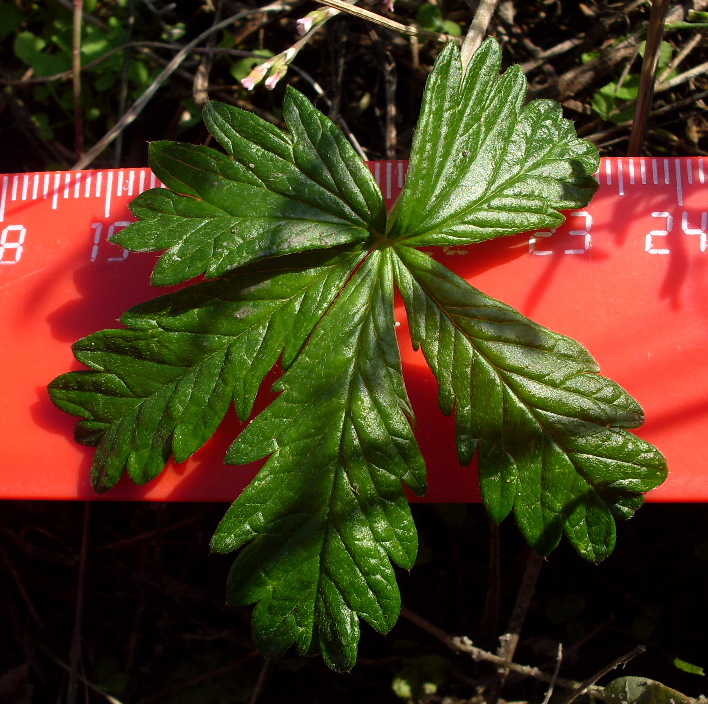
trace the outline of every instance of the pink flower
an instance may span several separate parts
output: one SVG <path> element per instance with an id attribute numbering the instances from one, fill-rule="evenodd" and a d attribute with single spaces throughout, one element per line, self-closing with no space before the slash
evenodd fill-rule
<path id="1" fill-rule="evenodd" d="M 314 13 L 310 13 L 310 14 L 303 18 L 297 20 L 296 24 L 298 34 L 302 36 L 309 32 L 312 27 L 314 23 L 314 19 L 310 16 Z"/>
<path id="2" fill-rule="evenodd" d="M 281 78 L 286 74 L 287 70 L 286 66 L 281 66 L 283 67 L 273 70 L 266 80 L 265 85 L 267 89 L 272 90 L 276 85 Z"/>
<path id="3" fill-rule="evenodd" d="M 306 34 L 312 30 L 315 27 L 322 24 L 340 12 L 338 10 L 331 8 L 320 8 L 309 13 L 304 17 L 298 20 L 297 21 L 297 31 L 301 36 Z"/>
<path id="4" fill-rule="evenodd" d="M 252 90 L 267 74 L 272 64 L 272 59 L 271 59 L 255 67 L 248 76 L 241 80 L 242 86 L 248 90 Z"/>

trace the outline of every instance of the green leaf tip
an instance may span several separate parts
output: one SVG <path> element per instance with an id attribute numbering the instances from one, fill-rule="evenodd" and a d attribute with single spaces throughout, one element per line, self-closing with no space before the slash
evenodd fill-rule
<path id="1" fill-rule="evenodd" d="M 560 225 L 565 218 L 557 211 L 585 206 L 598 187 L 593 175 L 599 166 L 599 156 L 595 145 L 576 136 L 572 122 L 562 117 L 560 104 L 546 100 L 536 100 L 524 106 L 527 85 L 519 66 L 513 66 L 500 76 L 501 50 L 494 39 L 489 38 L 479 48 L 463 74 L 459 50 L 451 42 L 440 54 L 427 84 L 404 189 L 390 220 L 389 238 L 406 241 L 410 246 L 467 244 L 525 231 Z"/>
<path id="2" fill-rule="evenodd" d="M 178 462 L 187 459 L 212 436 L 232 403 L 241 419 L 247 419 L 262 381 L 281 355 L 284 365 L 290 364 L 362 255 L 356 251 L 349 253 L 315 252 L 305 261 L 292 257 L 278 264 L 260 263 L 243 272 L 214 281 L 201 283 L 136 306 L 120 318 L 126 329 L 104 330 L 74 344 L 74 355 L 91 370 L 67 373 L 54 380 L 49 388 L 52 401 L 63 410 L 86 419 L 77 426 L 77 440 L 98 447 L 92 466 L 92 483 L 98 492 L 112 488 L 125 472 L 140 485 L 160 474 L 172 454 Z"/>
<path id="3" fill-rule="evenodd" d="M 403 245 L 397 247 L 396 279 L 404 299 L 414 347 L 421 347 L 439 384 L 440 409 L 455 413 L 460 464 L 468 464 L 476 450 L 483 499 L 491 518 L 498 523 L 513 510 L 517 523 L 531 545 L 544 555 L 555 549 L 563 531 L 580 554 L 592 561 L 601 561 L 614 549 L 616 517 L 629 518 L 642 494 L 658 486 L 666 477 L 666 461 L 654 447 L 623 429 L 637 427 L 644 421 L 643 411 L 634 399 L 615 383 L 597 374 L 597 364 L 579 343 L 543 328 L 510 307 L 483 294 L 429 256 Z"/>
<path id="4" fill-rule="evenodd" d="M 186 460 L 212 436 L 230 406 L 246 421 L 265 376 L 279 362 L 285 371 L 273 388 L 280 395 L 248 424 L 227 451 L 226 462 L 240 465 L 268 458 L 257 476 L 226 513 L 212 540 L 213 552 L 239 551 L 227 581 L 230 604 L 254 604 L 253 639 L 265 656 L 277 656 L 294 646 L 303 656 L 319 653 L 333 670 L 348 671 L 355 663 L 361 618 L 383 634 L 394 625 L 401 608 L 394 567 L 410 569 L 416 560 L 417 537 L 403 485 L 422 495 L 426 487 L 425 464 L 413 432 L 414 416 L 403 378 L 393 305 L 396 286 L 402 295 L 414 347 L 421 349 L 438 383 L 440 411 L 455 417 L 457 453 L 462 466 L 477 458 L 483 501 L 492 521 L 513 515 L 527 542 L 544 555 L 552 551 L 564 534 L 582 556 L 597 563 L 613 551 L 617 519 L 628 519 L 666 475 L 666 462 L 657 449 L 629 432 L 643 423 L 643 410 L 621 387 L 600 375 L 597 363 L 579 343 L 543 327 L 470 285 L 416 247 L 474 243 L 562 222 L 561 209 L 584 207 L 596 189 L 597 149 L 577 136 L 555 102 L 525 103 L 526 80 L 516 66 L 500 75 L 501 49 L 492 38 L 483 43 L 463 73 L 458 49 L 451 44 L 442 51 L 428 80 L 404 191 L 388 217 L 380 189 L 341 131 L 300 93 L 288 88 L 283 111 L 287 132 L 239 108 L 211 101 L 203 110 L 205 124 L 226 153 L 202 146 L 157 141 L 150 146 L 151 166 L 166 187 L 143 192 L 130 206 L 139 219 L 112 239 L 134 252 L 164 250 L 151 278 L 156 285 L 175 284 L 203 274 L 210 279 L 134 307 L 120 319 L 124 328 L 99 332 L 75 343 L 74 354 L 88 369 L 59 376 L 48 388 L 55 405 L 81 418 L 76 429 L 76 441 L 96 447 L 91 479 L 97 492 L 112 488 L 126 472 L 138 484 L 158 476 L 169 459 Z"/>
<path id="5" fill-rule="evenodd" d="M 293 644 L 304 654 L 318 650 L 333 669 L 350 669 L 358 638 L 358 616 L 385 633 L 397 620 L 400 600 L 390 559 L 409 570 L 415 562 L 417 539 L 401 480 L 420 493 L 425 491 L 425 466 L 410 426 L 410 407 L 403 385 L 393 317 L 393 282 L 389 251 L 372 252 L 327 314 L 300 356 L 278 384 L 284 392 L 246 428 L 228 452 L 227 461 L 243 463 L 274 453 L 254 481 L 236 501 L 217 530 L 211 545 L 216 552 L 227 552 L 253 541 L 238 557 L 229 579 L 229 602 L 237 605 L 259 601 L 254 617 L 257 632 L 273 634 L 258 642 L 268 655 L 277 655 Z"/>
<path id="6" fill-rule="evenodd" d="M 146 191 L 133 201 L 130 209 L 139 220 L 111 239 L 128 250 L 143 252 L 166 249 L 153 271 L 152 282 L 157 285 L 176 284 L 203 274 L 211 279 L 253 261 L 300 252 L 362 242 L 385 230 L 386 215 L 383 197 L 369 170 L 337 127 L 296 90 L 289 89 L 283 114 L 290 133 L 283 133 L 268 122 L 244 110 L 216 102 L 206 103 L 204 121 L 227 154 L 202 146 L 161 141 L 150 144 L 150 166 L 169 190 L 159 188 Z"/>

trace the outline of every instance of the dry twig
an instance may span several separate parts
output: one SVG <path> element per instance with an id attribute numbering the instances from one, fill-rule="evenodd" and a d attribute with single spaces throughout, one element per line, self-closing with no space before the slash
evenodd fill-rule
<path id="1" fill-rule="evenodd" d="M 88 680 L 80 673 L 78 673 L 78 678 L 85 686 L 85 687 L 98 694 L 110 704 L 122 704 L 122 702 L 106 692 L 98 686 Z M 69 665 L 49 652 L 44 652 L 53 662 L 64 670 L 70 672 L 71 669 Z"/>
<path id="2" fill-rule="evenodd" d="M 513 662 L 509 662 L 500 656 L 475 646 L 470 639 L 465 636 L 459 637 L 454 637 L 403 605 L 400 612 L 402 616 L 435 637 L 453 651 L 469 654 L 476 661 L 489 662 L 499 667 L 503 667 L 509 670 L 527 677 L 531 677 L 550 684 L 551 682 L 566 689 L 576 690 L 582 683 L 577 681 L 550 675 L 538 668 L 518 664 Z M 596 693 L 602 689 L 591 685 L 586 690 Z"/>
<path id="3" fill-rule="evenodd" d="M 624 665 L 646 650 L 646 646 L 640 645 L 635 648 L 631 651 L 617 658 L 582 683 L 577 687 L 563 700 L 562 704 L 571 704 L 577 697 L 586 692 L 588 692 L 597 681 L 606 674 L 620 666 Z"/>
<path id="4" fill-rule="evenodd" d="M 705 62 L 692 68 L 675 77 L 657 85 L 655 88 L 655 92 L 662 92 L 668 90 L 691 80 L 700 75 L 708 74 L 708 62 Z"/>
<path id="5" fill-rule="evenodd" d="M 428 39 L 444 43 L 451 41 L 459 42 L 459 39 L 446 34 L 428 31 L 418 27 L 406 25 L 387 18 L 383 16 L 347 2 L 344 0 L 317 0 L 318 3 L 325 5 L 392 30 L 396 32 L 410 36 L 416 36 L 424 39 Z"/>
<path id="6" fill-rule="evenodd" d="M 696 46 L 700 44 L 703 37 L 702 33 L 697 31 L 688 42 L 685 43 L 666 67 L 658 79 L 657 84 L 667 81 L 671 73 L 680 65 Z M 658 84 L 655 88 L 655 91 L 658 87 Z"/>
<path id="7" fill-rule="evenodd" d="M 549 684 L 548 690 L 542 704 L 549 704 L 559 673 L 563 658 L 563 648 L 562 643 L 559 642 L 558 645 L 555 669 L 552 676 L 552 680 Z"/>
<path id="8" fill-rule="evenodd" d="M 262 690 L 272 660 L 265 657 L 255 685 L 249 700 L 249 704 L 256 704 Z"/>
<path id="9" fill-rule="evenodd" d="M 455 650 L 469 654 L 476 661 L 485 661 L 507 669 L 516 673 L 548 683 L 554 682 L 554 685 L 573 690 L 577 689 L 582 683 L 572 680 L 553 676 L 535 667 L 522 665 L 512 662 L 508 662 L 499 656 L 474 646 L 471 640 L 466 637 L 456 637 L 452 639 Z M 601 688 L 590 685 L 585 690 L 597 694 Z"/>
<path id="10" fill-rule="evenodd" d="M 544 558 L 535 550 L 528 548 L 526 566 L 505 634 L 500 637 L 500 643 L 498 654 L 504 662 L 512 663 L 531 601 L 534 594 L 540 571 Z M 491 693 L 490 702 L 495 704 L 499 697 L 509 669 L 505 666 L 499 669 L 499 676 Z"/>
<path id="11" fill-rule="evenodd" d="M 77 686 L 80 675 L 78 671 L 80 660 L 82 639 L 81 635 L 83 615 L 86 574 L 86 562 L 88 547 L 88 539 L 90 516 L 90 501 L 84 502 L 83 525 L 79 563 L 76 608 L 69 660 L 69 679 L 66 698 L 67 704 L 76 704 L 77 698 Z"/>
<path id="12" fill-rule="evenodd" d="M 369 33 L 379 59 L 383 73 L 385 101 L 385 119 L 384 128 L 385 158 L 391 160 L 396 158 L 397 131 L 396 126 L 396 92 L 397 84 L 396 65 L 393 58 L 376 31 L 372 28 Z"/>

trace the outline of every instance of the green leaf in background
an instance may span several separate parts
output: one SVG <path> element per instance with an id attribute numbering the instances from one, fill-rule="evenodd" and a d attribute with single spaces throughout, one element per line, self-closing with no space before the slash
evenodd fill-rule
<path id="1" fill-rule="evenodd" d="M 399 698 L 411 701 L 425 701 L 425 697 L 435 694 L 440 686 L 446 683 L 449 679 L 453 661 L 432 653 L 420 655 L 416 657 L 402 657 L 402 668 L 398 670 L 392 684 L 392 689 Z"/>
<path id="2" fill-rule="evenodd" d="M 445 33 L 455 37 L 461 36 L 462 32 L 460 25 L 453 21 L 444 19 L 442 11 L 439 6 L 428 3 L 425 3 L 418 8 L 416 15 L 416 20 L 422 28 L 431 31 Z"/>
<path id="3" fill-rule="evenodd" d="M 598 169 L 599 159 L 596 148 L 588 142 L 577 138 L 572 123 L 562 117 L 560 104 L 539 99 L 525 106 L 526 80 L 519 67 L 514 66 L 498 77 L 501 53 L 496 42 L 488 40 L 476 51 L 464 75 L 458 50 L 451 43 L 444 49 L 428 82 L 411 155 L 406 184 L 392 214 L 388 235 L 393 240 L 405 240 L 409 246 L 466 244 L 533 229 L 559 226 L 565 219 L 557 210 L 572 208 L 589 200 L 598 186 L 591 175 Z"/>
<path id="4" fill-rule="evenodd" d="M 161 141 L 151 146 L 151 165 L 167 188 L 147 191 L 131 204 L 140 220 L 112 239 L 133 251 L 165 250 L 152 276 L 155 284 L 177 283 L 201 274 L 216 278 L 133 308 L 121 319 L 125 329 L 99 332 L 75 344 L 75 356 L 91 369 L 59 376 L 49 387 L 54 403 L 79 417 L 77 440 L 97 447 L 92 479 L 98 491 L 112 487 L 125 471 L 141 483 L 160 473 L 170 455 L 182 461 L 208 440 L 232 403 L 245 420 L 265 375 L 280 357 L 285 373 L 274 387 L 281 394 L 246 427 L 227 452 L 226 462 L 241 464 L 268 457 L 266 464 L 222 520 L 211 543 L 216 552 L 240 550 L 228 581 L 228 601 L 233 604 L 254 604 L 254 639 L 265 656 L 278 656 L 294 645 L 301 654 L 321 653 L 330 668 L 348 671 L 355 662 L 361 618 L 383 633 L 395 623 L 401 606 L 393 564 L 410 570 L 416 559 L 417 538 L 402 485 L 425 492 L 425 466 L 412 430 L 413 414 L 404 384 L 393 314 L 394 283 L 403 296 L 414 345 L 421 348 L 438 382 L 441 411 L 455 414 L 458 456 L 464 466 L 477 454 L 483 499 L 493 521 L 513 513 L 528 543 L 547 555 L 564 533 L 582 556 L 597 562 L 612 552 L 616 518 L 628 518 L 666 475 L 665 460 L 656 449 L 627 431 L 643 423 L 642 408 L 620 387 L 598 374 L 598 366 L 582 345 L 537 325 L 508 306 L 486 296 L 414 246 L 471 243 L 564 221 L 559 209 L 584 207 L 596 188 L 597 150 L 577 136 L 554 102 L 525 103 L 525 79 L 516 67 L 499 76 L 500 49 L 487 39 L 464 74 L 458 50 L 451 43 L 441 54 L 428 81 L 405 189 L 389 218 L 374 178 L 335 125 L 292 88 L 288 90 L 284 110 L 287 134 L 249 112 L 211 101 L 204 110 L 205 123 L 225 151 Z"/>
<path id="5" fill-rule="evenodd" d="M 600 696 L 606 704 L 696 704 L 698 700 L 692 698 L 657 681 L 641 677 L 628 676 L 615 679 L 604 687 Z"/>
<path id="6" fill-rule="evenodd" d="M 595 92 L 592 99 L 592 107 L 601 118 L 619 124 L 631 120 L 634 113 L 636 99 L 639 91 L 640 76 L 636 74 L 627 75 L 621 85 L 614 81 L 607 84 Z"/>
<path id="7" fill-rule="evenodd" d="M 50 76 L 71 69 L 71 59 L 70 54 L 66 53 L 55 54 L 44 51 L 48 43 L 42 38 L 27 31 L 17 33 L 15 37 L 13 48 L 15 55 L 25 63 L 30 66 L 38 77 Z"/>
<path id="8" fill-rule="evenodd" d="M 274 55 L 272 51 L 265 49 L 261 49 L 253 52 L 259 56 L 245 57 L 234 62 L 230 68 L 230 73 L 235 80 L 240 81 L 246 77 L 255 67 Z"/>
<path id="9" fill-rule="evenodd" d="M 12 3 L 11 2 L 0 2 L 0 41 L 8 36 L 21 26 L 23 19 L 22 14 L 18 7 Z"/>
<path id="10" fill-rule="evenodd" d="M 592 102 L 592 109 L 603 119 L 618 124 L 628 122 L 633 118 L 635 110 L 635 102 L 638 96 L 640 84 L 640 74 L 629 73 L 617 81 L 612 81 L 598 89 L 593 95 Z M 658 58 L 657 71 L 661 74 L 671 61 L 674 50 L 673 46 L 667 42 L 661 42 Z M 644 56 L 646 45 L 645 41 L 638 45 L 639 55 Z M 670 72 L 667 77 L 671 77 L 675 72 Z"/>
<path id="11" fill-rule="evenodd" d="M 387 632 L 398 618 L 400 599 L 390 559 L 409 570 L 415 562 L 417 539 L 401 480 L 421 494 L 425 489 L 425 466 L 410 426 L 411 410 L 403 383 L 393 315 L 393 281 L 390 265 L 390 250 L 372 253 L 324 318 L 297 361 L 276 385 L 283 393 L 247 427 L 228 452 L 226 461 L 245 464 L 271 453 L 271 459 L 228 512 L 213 538 L 212 549 L 227 553 L 250 542 L 237 559 L 229 577 L 228 598 L 232 605 L 258 602 L 254 615 L 254 639 L 265 656 L 273 658 L 295 644 L 301 654 L 321 653 L 330 668 L 348 671 L 355 663 L 359 616 L 381 632 Z"/>
<path id="12" fill-rule="evenodd" d="M 140 195 L 131 205 L 131 210 L 141 220 L 120 232 L 112 241 L 127 249 L 141 252 L 167 249 L 156 266 L 152 280 L 157 285 L 175 284 L 203 273 L 212 278 L 257 259 L 363 241 L 385 228 L 385 208 L 382 196 L 369 171 L 335 125 L 317 110 L 300 94 L 290 88 L 285 105 L 285 118 L 293 136 L 288 136 L 263 119 L 240 109 L 209 103 L 203 117 L 214 135 L 230 154 L 226 155 L 209 148 L 169 142 L 153 142 L 150 151 L 152 169 L 171 190 L 153 189 Z"/>
<path id="13" fill-rule="evenodd" d="M 700 676 L 705 676 L 704 668 L 700 666 L 692 664 L 683 660 L 679 658 L 673 658 L 673 665 L 678 669 L 688 673 L 693 674 Z"/>

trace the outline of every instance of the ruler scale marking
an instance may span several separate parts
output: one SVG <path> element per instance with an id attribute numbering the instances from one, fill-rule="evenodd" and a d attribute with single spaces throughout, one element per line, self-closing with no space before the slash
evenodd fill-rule
<path id="1" fill-rule="evenodd" d="M 4 221 L 6 203 L 7 195 L 9 180 L 9 176 L 3 176 L 2 192 L 0 196 L 0 222 Z"/>
<path id="2" fill-rule="evenodd" d="M 104 212 L 104 216 L 108 218 L 110 214 L 110 210 L 112 194 L 114 171 L 109 171 L 107 176 L 106 191 Z"/>
<path id="3" fill-rule="evenodd" d="M 95 174 L 95 195 L 100 198 L 103 193 L 103 171 L 85 172 L 55 172 L 53 188 L 49 188 L 50 174 L 35 174 L 30 182 L 30 175 L 6 175 L 3 179 L 3 201 L 0 207 L 0 220 L 4 220 L 7 207 L 9 188 L 11 201 L 28 199 L 32 182 L 31 199 L 36 200 L 39 194 L 40 183 L 43 175 L 42 197 L 46 199 L 51 191 L 52 210 L 57 210 L 60 198 L 69 199 L 73 183 L 73 198 L 80 198 L 82 182 L 85 186 L 85 196 L 89 197 Z M 685 160 L 686 174 L 680 159 L 651 158 L 652 178 L 654 185 L 671 185 L 673 171 L 675 180 L 676 198 L 679 207 L 685 207 L 685 189 L 694 183 L 693 161 Z M 104 217 L 108 218 L 111 214 L 115 198 L 133 197 L 136 189 L 136 170 L 115 169 L 105 171 L 107 181 L 104 199 Z M 620 196 L 625 196 L 627 183 L 637 185 L 636 163 L 634 158 L 621 158 L 604 160 L 604 168 L 596 175 L 604 177 L 605 185 L 616 185 L 616 193 Z M 404 185 L 406 162 L 375 162 L 374 175 L 378 183 L 382 182 L 386 200 L 392 200 Z M 138 193 L 143 193 L 148 174 L 151 187 L 165 185 L 158 181 L 154 173 L 147 168 L 137 170 Z M 639 160 L 640 181 L 643 185 L 647 185 L 646 160 L 642 156 Z M 704 159 L 695 159 L 698 169 L 697 182 L 705 183 Z M 63 194 L 59 193 L 63 177 Z M 113 183 L 117 185 L 113 194 Z M 652 247 L 652 254 L 657 250 Z"/>
<path id="4" fill-rule="evenodd" d="M 59 194 L 61 179 L 61 174 L 56 172 L 55 176 L 51 194 L 52 194 L 52 209 L 55 210 L 57 209 Z"/>
<path id="5" fill-rule="evenodd" d="M 699 191 L 705 183 L 705 160 L 701 158 L 686 159 L 662 158 L 626 158 L 604 159 L 596 175 L 605 195 L 583 210 L 568 213 L 567 224 L 546 233 L 536 233 L 541 237 L 538 251 L 533 250 L 533 236 L 528 236 L 530 256 L 531 277 L 542 274 L 544 258 L 532 255 L 546 254 L 563 260 L 563 266 L 556 270 L 561 273 L 575 261 L 585 261 L 591 266 L 581 275 L 591 277 L 596 270 L 601 271 L 607 259 L 612 259 L 616 248 L 628 250 L 632 258 L 627 265 L 637 267 L 636 280 L 645 286 L 645 273 L 662 266 L 668 272 L 670 262 L 678 262 L 673 257 L 691 257 L 685 276 L 696 276 L 698 264 L 708 266 L 708 209 L 705 204 L 705 191 Z M 73 260 L 69 260 L 69 268 L 56 275 L 62 282 L 64 276 L 67 281 L 77 273 L 91 281 L 91 277 L 107 277 L 110 282 L 107 300 L 116 306 L 117 294 L 113 281 L 123 281 L 123 271 L 133 271 L 126 252 L 106 245 L 106 236 L 127 225 L 132 218 L 127 211 L 127 203 L 136 194 L 144 192 L 146 188 L 165 187 L 149 169 L 95 170 L 94 171 L 45 173 L 4 175 L 0 187 L 0 256 L 2 276 L 18 275 L 18 286 L 25 286 L 26 269 L 22 268 L 31 258 L 32 249 L 45 238 L 48 257 L 53 257 L 55 248 L 68 246 L 53 237 L 52 219 L 60 215 L 64 228 L 68 233 L 73 228 L 85 236 L 88 230 L 91 240 L 78 256 L 85 259 L 75 270 Z M 389 205 L 397 196 L 405 182 L 406 163 L 402 161 L 384 163 L 378 162 L 371 167 Z M 42 231 L 34 233 L 29 219 L 32 209 L 25 203 L 34 201 L 47 219 Z M 623 222 L 631 214 L 633 229 L 626 241 L 615 240 L 616 232 L 622 232 Z M 608 227 L 607 220 L 594 217 L 598 211 L 614 213 L 619 229 L 613 229 L 614 222 Z M 574 297 L 586 295 L 587 286 L 577 286 L 575 278 L 567 289 Z M 198 500 L 189 497 L 189 487 L 186 495 L 154 494 L 160 500 Z M 656 295 L 656 310 L 671 310 L 670 299 Z M 612 309 L 616 322 L 625 311 L 635 314 L 626 302 Z M 661 324 L 660 314 L 639 308 L 635 313 L 649 317 Z M 78 295 L 88 305 L 87 295 L 95 296 L 96 288 L 82 290 L 79 286 Z M 33 432 L 53 443 L 43 428 L 35 424 Z M 708 486 L 703 482 L 699 500 L 708 501 Z M 61 356 L 58 352 L 42 353 L 49 363 Z M 673 463 L 674 475 L 672 481 L 684 471 L 680 463 Z M 93 198 L 88 209 L 77 201 L 82 198 Z M 686 365 L 692 374 L 702 373 L 702 367 Z M 525 255 L 508 262 L 512 268 L 525 259 Z M 91 261 L 97 265 L 99 274 L 88 273 Z M 138 285 L 128 276 L 125 280 L 128 288 Z M 66 348 L 66 336 L 46 345 L 61 343 Z M 612 360 L 612 354 L 601 348 L 599 352 Z M 685 296 L 690 287 L 678 291 L 677 296 Z M 580 301 L 570 314 L 577 317 Z M 70 491 L 77 491 L 77 481 L 72 481 Z M 43 334 L 49 334 L 49 328 L 42 322 Z M 534 284 L 532 278 L 524 285 L 527 289 Z M 654 433 L 650 415 L 647 427 Z M 86 219 L 85 225 L 76 224 L 82 217 Z M 670 373 L 677 375 L 683 373 L 679 368 Z M 0 480 L 0 495 L 6 490 Z M 604 301 L 603 305 L 614 305 L 613 301 Z M 646 206 L 642 211 L 642 203 L 646 196 Z M 603 256 L 590 257 L 596 251 Z M 560 308 L 568 308 L 566 299 Z M 92 212 L 95 203 L 99 213 Z M 628 300 L 636 299 L 627 292 Z M 640 386 L 643 394 L 651 394 Z M 68 495 L 55 498 L 76 498 Z M 7 292 L 14 286 L 5 286 Z M 63 445 L 68 444 L 62 435 Z M 676 427 L 687 424 L 685 420 Z M 4 476 L 0 467 L 0 479 Z M 44 349 L 41 343 L 36 348 Z M 556 297 L 563 302 L 562 295 Z"/>
<path id="6" fill-rule="evenodd" d="M 675 164 L 676 188 L 678 205 L 683 207 L 683 188 L 681 172 L 681 165 L 679 161 L 676 161 Z"/>

